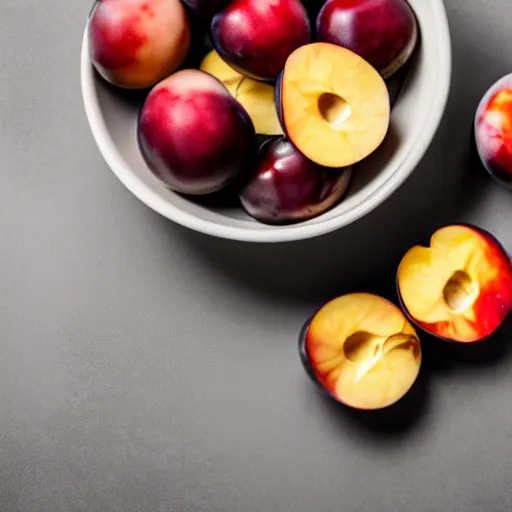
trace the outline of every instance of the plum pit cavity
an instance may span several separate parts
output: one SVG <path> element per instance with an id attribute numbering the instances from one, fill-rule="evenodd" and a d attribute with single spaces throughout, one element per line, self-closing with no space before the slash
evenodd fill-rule
<path id="1" fill-rule="evenodd" d="M 448 308 L 454 312 L 460 312 L 465 310 L 472 306 L 478 296 L 478 283 L 469 276 L 469 274 L 464 271 L 458 270 L 449 279 L 443 289 L 443 297 Z"/>
<path id="2" fill-rule="evenodd" d="M 328 92 L 321 94 L 318 99 L 318 109 L 324 120 L 334 128 L 338 127 L 346 121 L 351 115 L 351 108 L 348 102 L 338 95 Z"/>

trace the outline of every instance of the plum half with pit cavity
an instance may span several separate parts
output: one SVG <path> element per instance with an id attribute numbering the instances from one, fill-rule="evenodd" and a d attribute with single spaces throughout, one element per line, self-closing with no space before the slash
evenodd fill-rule
<path id="1" fill-rule="evenodd" d="M 418 377 L 422 359 L 420 342 L 415 330 L 401 310 L 383 297 L 367 293 L 351 293 L 336 298 L 321 307 L 304 329 L 300 342 L 300 353 L 302 362 L 309 376 L 337 401 L 355 409 L 364 410 L 374 410 L 383 409 L 396 403 L 408 393 Z"/>
<path id="2" fill-rule="evenodd" d="M 491 234 L 476 226 L 462 225 L 449 225 L 436 230 L 431 237 L 429 246 L 413 246 L 403 257 L 398 268 L 397 282 L 400 299 L 404 309 L 412 320 L 421 328 L 432 335 L 454 342 L 469 343 L 485 339 L 498 329 L 512 308 L 512 265 L 509 257 L 503 247 Z"/>
<path id="3" fill-rule="evenodd" d="M 308 158 L 321 166 L 338 168 L 352 165 L 366 158 L 380 146 L 388 132 L 390 120 L 390 100 L 387 87 L 383 79 L 373 67 L 352 51 L 329 43 L 312 43 L 295 50 L 288 59 L 276 87 L 276 101 L 278 114 L 286 134 L 296 147 Z"/>

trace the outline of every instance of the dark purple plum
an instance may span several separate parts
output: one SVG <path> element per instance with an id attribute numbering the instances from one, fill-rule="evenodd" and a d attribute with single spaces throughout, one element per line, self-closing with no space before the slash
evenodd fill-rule
<path id="1" fill-rule="evenodd" d="M 257 152 L 255 129 L 246 111 L 230 94 L 222 83 L 207 73 L 199 70 L 186 69 L 178 72 L 159 83 L 149 94 L 139 115 L 138 138 L 141 153 L 150 170 L 167 186 L 174 191 L 189 195 L 206 195 L 222 189 L 242 172 L 254 164 Z"/>
<path id="2" fill-rule="evenodd" d="M 239 191 L 241 203 L 249 215 L 263 223 L 272 224 L 289 224 L 306 220 L 324 213 L 339 201 L 347 189 L 352 175 L 352 168 L 333 169 L 320 166 L 311 161 L 298 151 L 288 139 L 281 137 L 268 141 L 261 147 L 257 165 L 249 172 L 242 176 Z"/>
<path id="3" fill-rule="evenodd" d="M 317 40 L 321 42 L 329 42 L 346 48 L 361 56 L 380 72 L 384 78 L 390 77 L 408 61 L 415 49 L 418 38 L 418 27 L 415 15 L 407 0 L 328 0 L 323 6 L 318 15 L 316 24 Z"/>
<path id="4" fill-rule="evenodd" d="M 311 28 L 309 19 L 306 11 L 299 0 L 233 0 L 229 5 L 212 19 L 211 30 L 212 40 L 215 48 L 222 58 L 235 69 L 243 74 L 256 79 L 270 81 L 274 81 L 282 70 L 289 55 L 297 48 L 311 42 Z"/>
<path id="5" fill-rule="evenodd" d="M 282 71 L 278 76 L 276 81 L 275 92 L 275 99 L 276 111 L 281 127 L 285 133 L 285 126 L 283 117 L 282 98 L 282 91 L 283 75 Z"/>
<path id="6" fill-rule="evenodd" d="M 230 0 L 182 0 L 183 3 L 196 18 L 205 20 L 210 19 L 217 13 L 227 6 Z"/>

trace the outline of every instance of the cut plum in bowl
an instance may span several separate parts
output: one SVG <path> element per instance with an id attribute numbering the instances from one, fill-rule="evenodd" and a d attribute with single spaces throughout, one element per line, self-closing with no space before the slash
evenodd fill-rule
<path id="1" fill-rule="evenodd" d="M 300 356 L 305 369 L 311 379 L 337 401 L 352 408 L 362 410 L 377 410 L 387 408 L 400 400 L 409 392 L 419 375 L 422 359 L 420 342 L 414 328 L 400 309 L 383 297 L 367 293 L 351 293 L 333 299 L 320 308 L 304 328 L 299 341 Z"/>
<path id="2" fill-rule="evenodd" d="M 309 159 L 322 166 L 338 168 L 355 164 L 372 154 L 382 143 L 388 131 L 390 120 L 390 99 L 386 84 L 377 71 L 366 61 L 350 50 L 328 43 L 314 43 L 295 50 L 288 59 L 277 84 L 276 104 L 284 131 L 297 148 Z"/>
<path id="3" fill-rule="evenodd" d="M 493 334 L 500 326 L 512 309 L 512 266 L 510 258 L 504 248 L 490 233 L 476 226 L 464 225 L 450 225 L 441 228 L 433 233 L 428 247 L 418 245 L 411 248 L 404 256 L 400 262 L 397 274 L 397 284 L 400 300 L 404 310 L 417 326 L 432 335 L 452 342 L 470 343 L 482 340 Z"/>
<path id="4" fill-rule="evenodd" d="M 200 69 L 210 74 L 220 80 L 226 87 L 230 93 L 245 109 L 253 122 L 257 134 L 262 135 L 279 135 L 283 133 L 277 114 L 276 107 L 274 99 L 275 95 L 275 87 L 270 84 L 255 80 L 240 73 L 228 65 L 214 49 L 205 56 L 200 65 Z"/>

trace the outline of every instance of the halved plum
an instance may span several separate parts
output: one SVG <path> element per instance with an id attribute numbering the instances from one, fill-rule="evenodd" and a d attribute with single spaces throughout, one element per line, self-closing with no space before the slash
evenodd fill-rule
<path id="1" fill-rule="evenodd" d="M 248 77 L 240 73 L 227 64 L 220 56 L 216 50 L 212 50 L 205 56 L 200 65 L 200 69 L 219 79 L 226 87 L 230 93 L 245 109 L 251 118 L 255 127 L 256 133 L 262 135 L 281 135 L 283 131 L 277 116 L 275 101 L 275 89 L 273 85 L 261 82 Z"/>
<path id="2" fill-rule="evenodd" d="M 388 131 L 390 120 L 390 100 L 386 83 L 373 67 L 352 51 L 329 43 L 312 43 L 295 50 L 288 59 L 275 91 L 278 111 L 285 133 L 299 150 L 309 159 L 322 166 L 336 168 L 350 166 L 366 158 L 380 146 Z"/>
<path id="3" fill-rule="evenodd" d="M 449 225 L 436 230 L 431 238 L 429 247 L 415 246 L 408 251 L 400 262 L 397 274 L 397 282 L 400 299 L 404 310 L 414 323 L 430 334 L 449 341 L 468 343 L 479 341 L 489 337 L 502 323 L 512 308 L 512 265 L 509 257 L 500 243 L 488 232 L 475 226 L 463 225 Z"/>
<path id="4" fill-rule="evenodd" d="M 363 410 L 374 410 L 386 408 L 396 403 L 408 393 L 418 377 L 422 359 L 421 345 L 415 330 L 399 308 L 381 296 L 365 293 L 350 293 L 331 300 L 316 313 L 303 331 L 300 344 L 300 353 L 302 362 L 308 374 L 316 382 L 336 400 L 352 408 Z"/>

